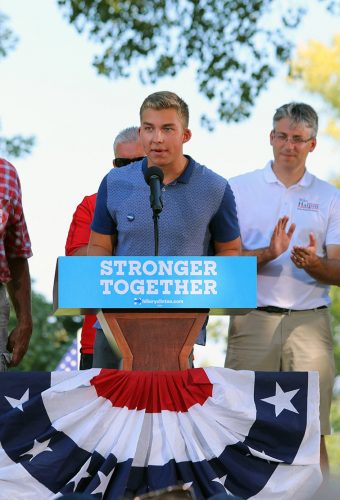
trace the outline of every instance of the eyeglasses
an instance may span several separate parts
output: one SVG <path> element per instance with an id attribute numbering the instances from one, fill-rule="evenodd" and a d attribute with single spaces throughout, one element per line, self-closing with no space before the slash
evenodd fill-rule
<path id="1" fill-rule="evenodd" d="M 274 131 L 273 130 L 273 134 L 276 140 L 280 142 L 288 143 L 289 141 L 293 144 L 296 145 L 300 145 L 305 144 L 312 140 L 312 139 L 316 138 L 313 136 L 307 139 L 302 138 L 304 137 L 298 136 L 294 136 L 290 137 L 283 133 L 278 133 Z"/>
<path id="2" fill-rule="evenodd" d="M 113 166 L 117 168 L 120 168 L 134 162 L 140 161 L 144 159 L 144 157 L 137 157 L 133 158 L 117 158 L 113 159 Z"/>

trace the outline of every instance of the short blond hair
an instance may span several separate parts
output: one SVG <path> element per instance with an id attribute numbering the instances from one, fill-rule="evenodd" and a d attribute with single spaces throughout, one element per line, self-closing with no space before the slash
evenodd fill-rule
<path id="1" fill-rule="evenodd" d="M 145 110 L 148 109 L 160 110 L 165 109 L 175 109 L 177 112 L 183 124 L 184 128 L 187 128 L 189 124 L 189 110 L 188 106 L 183 99 L 180 98 L 177 94 L 167 91 L 160 91 L 149 95 L 143 102 L 140 109 L 140 119 L 142 122 L 142 116 Z"/>

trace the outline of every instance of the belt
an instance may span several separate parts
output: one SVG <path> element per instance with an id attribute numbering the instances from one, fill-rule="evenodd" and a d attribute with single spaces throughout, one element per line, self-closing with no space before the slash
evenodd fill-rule
<path id="1" fill-rule="evenodd" d="M 323 305 L 318 307 L 310 309 L 305 309 L 299 310 L 283 308 L 272 306 L 257 307 L 257 310 L 262 311 L 269 313 L 285 314 L 289 314 L 293 312 L 316 311 L 315 310 L 327 309 L 327 305 Z"/>

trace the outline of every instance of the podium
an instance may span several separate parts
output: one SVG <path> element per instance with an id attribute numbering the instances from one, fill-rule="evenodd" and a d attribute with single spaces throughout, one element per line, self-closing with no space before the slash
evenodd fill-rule
<path id="1" fill-rule="evenodd" d="M 209 314 L 243 314 L 256 307 L 256 257 L 139 257 L 58 257 L 53 294 L 54 311 L 56 315 L 96 314 L 112 348 L 119 351 L 122 357 L 124 370 L 160 371 L 177 370 L 184 370 L 188 368 L 188 358 L 197 337 Z"/>

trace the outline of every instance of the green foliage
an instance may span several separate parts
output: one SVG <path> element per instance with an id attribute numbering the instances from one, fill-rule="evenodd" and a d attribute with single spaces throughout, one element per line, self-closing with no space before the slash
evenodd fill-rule
<path id="1" fill-rule="evenodd" d="M 340 288 L 335 286 L 331 288 L 331 299 L 332 301 L 330 310 L 331 314 L 332 328 L 334 340 L 334 352 L 336 368 L 336 374 L 340 376 Z"/>
<path id="2" fill-rule="evenodd" d="M 333 432 L 333 434 L 329 436 L 326 436 L 326 443 L 329 457 L 331 474 L 335 475 L 340 477 L 340 397 L 339 397 L 333 399 L 331 410 L 331 421 Z"/>
<path id="3" fill-rule="evenodd" d="M 334 349 L 335 365 L 336 371 L 336 375 L 340 375 L 340 344 L 339 342 L 335 344 Z"/>
<path id="4" fill-rule="evenodd" d="M 223 316 L 210 316 L 209 319 L 208 326 L 209 332 L 209 336 L 214 342 L 218 342 L 221 338 L 226 337 L 227 337 L 227 322 L 225 317 Z"/>
<path id="5" fill-rule="evenodd" d="M 58 363 L 71 344 L 81 324 L 81 318 L 68 316 L 59 318 L 52 316 L 52 304 L 47 301 L 42 295 L 32 291 L 32 305 L 33 327 L 33 333 L 28 351 L 20 364 L 16 369 L 22 371 L 49 371 L 55 369 Z M 9 324 L 9 331 L 15 326 L 15 315 L 12 309 Z"/>
<path id="6" fill-rule="evenodd" d="M 7 16 L 0 12 L 0 59 L 7 57 L 9 51 L 14 49 L 17 43 L 17 39 L 13 33 L 7 25 L 7 20 L 8 20 Z"/>
<path id="7" fill-rule="evenodd" d="M 333 399 L 331 410 L 331 420 L 333 432 L 338 433 L 340 433 L 340 396 L 337 396 L 337 397 Z"/>
<path id="8" fill-rule="evenodd" d="M 30 153 L 35 143 L 35 139 L 33 136 L 25 137 L 16 134 L 15 136 L 9 137 L 0 136 L 0 156 L 8 159 L 21 157 Z M 0 11 L 0 60 L 8 55 L 9 51 L 14 49 L 17 42 L 17 38 L 13 33 L 9 27 L 8 29 L 7 22 L 8 18 Z"/>
<path id="9" fill-rule="evenodd" d="M 326 444 L 329 458 L 330 470 L 331 475 L 339 480 L 340 474 L 340 434 L 333 434 L 326 437 Z M 335 496 L 330 498 L 336 498 Z"/>
<path id="10" fill-rule="evenodd" d="M 22 157 L 30 153 L 35 143 L 35 139 L 33 136 L 25 137 L 20 135 L 16 135 L 9 138 L 8 137 L 0 136 L 0 156 L 8 159 Z"/>
<path id="11" fill-rule="evenodd" d="M 99 73 L 111 78 L 128 77 L 134 68 L 143 83 L 154 82 L 165 76 L 175 77 L 183 68 L 191 67 L 195 73 L 199 91 L 207 98 L 214 101 L 218 118 L 227 122 L 237 122 L 249 116 L 256 99 L 276 72 L 279 64 L 288 60 L 291 50 L 290 31 L 298 26 L 307 10 L 305 1 L 289 0 L 283 3 L 277 0 L 136 0 L 57 0 L 67 20 L 80 32 L 86 31 L 91 39 L 98 43 L 101 53 L 96 56 L 93 63 Z M 335 13 L 339 9 L 339 1 L 320 0 Z M 202 123 L 211 129 L 214 125 L 210 116 L 202 115 Z"/>
<path id="12" fill-rule="evenodd" d="M 308 44 L 300 47 L 295 58 L 291 63 L 290 74 L 292 80 L 301 82 L 304 89 L 312 94 L 316 95 L 322 99 L 328 109 L 330 117 L 326 130 L 329 135 L 338 140 L 340 137 L 340 95 L 339 91 L 340 79 L 340 34 L 334 36 L 329 46 L 316 40 L 310 40 Z"/>

